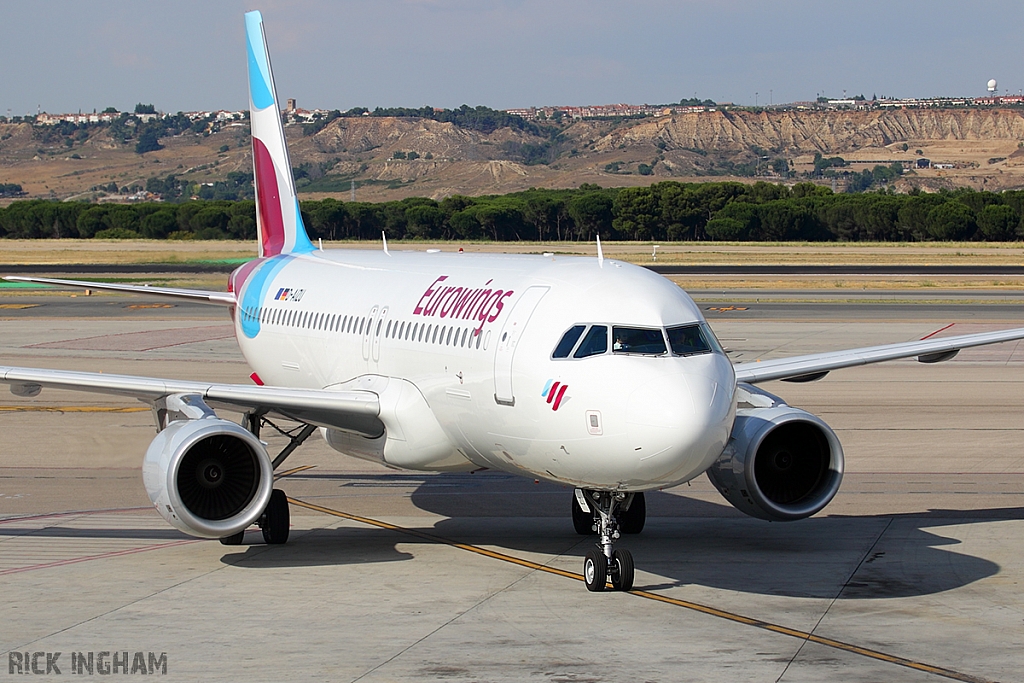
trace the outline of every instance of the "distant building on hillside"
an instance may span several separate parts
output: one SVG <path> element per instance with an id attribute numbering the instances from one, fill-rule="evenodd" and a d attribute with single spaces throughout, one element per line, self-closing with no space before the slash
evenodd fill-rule
<path id="1" fill-rule="evenodd" d="M 503 110 L 507 113 L 520 116 L 528 120 L 549 119 L 559 116 L 575 119 L 628 117 L 635 116 L 649 116 L 658 117 L 671 115 L 714 111 L 723 105 L 714 106 L 696 105 L 640 105 L 620 103 L 605 105 L 532 107 Z"/>
<path id="2" fill-rule="evenodd" d="M 36 116 L 35 121 L 36 125 L 55 125 L 61 122 L 67 122 L 77 124 L 102 123 L 108 123 L 113 121 L 120 117 L 121 112 L 83 114 L 80 112 L 77 114 L 50 114 L 43 112 Z M 146 115 L 154 118 L 157 115 Z"/>
<path id="3" fill-rule="evenodd" d="M 1020 95 L 1014 96 L 998 96 L 975 98 L 974 103 L 980 106 L 1020 105 L 1024 103 L 1024 96 Z"/>

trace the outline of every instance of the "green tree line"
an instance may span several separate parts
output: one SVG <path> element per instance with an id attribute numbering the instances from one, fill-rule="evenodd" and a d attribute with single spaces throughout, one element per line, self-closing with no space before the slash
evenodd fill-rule
<path id="1" fill-rule="evenodd" d="M 887 193 L 834 194 L 829 189 L 806 182 L 790 187 L 766 183 L 744 184 L 732 182 L 685 184 L 667 180 L 647 187 L 603 188 L 588 184 L 565 190 L 535 190 L 480 197 L 452 196 L 439 201 L 420 197 L 381 203 L 348 202 L 331 199 L 301 202 L 301 211 L 311 239 L 377 239 L 383 231 L 392 239 L 533 240 L 592 240 L 599 234 L 605 239 L 651 241 L 679 240 L 838 241 L 1018 240 L 1024 238 L 1024 190 L 996 193 L 967 190 L 899 195 Z M 251 201 L 186 201 L 182 203 L 94 204 L 32 200 L 14 202 L 0 210 L 0 236 L 11 238 L 93 238 L 142 237 L 156 239 L 255 239 L 255 204 Z"/>
<path id="2" fill-rule="evenodd" d="M 153 203 L 123 204 L 90 204 L 82 202 L 56 202 L 43 200 L 16 201 L 0 210 L 0 236 L 11 238 L 133 238 L 140 237 L 154 239 L 256 239 L 255 205 L 254 201 L 196 201 L 179 204 Z"/>
<path id="3" fill-rule="evenodd" d="M 526 131 L 535 135 L 545 135 L 541 127 L 516 115 L 484 106 L 471 107 L 465 104 L 456 109 L 437 109 L 428 105 L 418 108 L 397 107 L 368 109 L 363 107 L 356 107 L 343 112 L 335 109 L 323 116 L 316 116 L 313 121 L 303 126 L 304 135 L 312 135 L 323 129 L 327 124 L 340 117 L 358 117 L 363 116 L 421 118 L 452 123 L 461 128 L 478 131 L 488 134 L 501 128 L 509 128 Z"/>

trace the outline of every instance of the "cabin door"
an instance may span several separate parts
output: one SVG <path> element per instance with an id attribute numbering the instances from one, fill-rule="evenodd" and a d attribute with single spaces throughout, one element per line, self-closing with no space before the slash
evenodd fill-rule
<path id="1" fill-rule="evenodd" d="M 494 366 L 495 400 L 499 405 L 515 406 L 515 399 L 513 384 L 513 362 L 516 349 L 528 322 L 540 300 L 548 291 L 548 286 L 532 286 L 527 289 L 515 304 L 501 329 L 497 340 Z"/>

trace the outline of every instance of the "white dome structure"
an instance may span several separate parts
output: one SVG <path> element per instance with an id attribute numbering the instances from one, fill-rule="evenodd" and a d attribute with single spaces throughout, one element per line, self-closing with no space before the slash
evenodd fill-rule
<path id="1" fill-rule="evenodd" d="M 996 79 L 990 79 L 987 84 L 987 88 L 990 93 L 995 93 L 997 89 L 997 83 Z"/>

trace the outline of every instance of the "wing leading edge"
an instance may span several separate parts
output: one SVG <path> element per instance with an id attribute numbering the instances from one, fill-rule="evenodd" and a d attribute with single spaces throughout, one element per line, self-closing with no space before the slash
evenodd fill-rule
<path id="1" fill-rule="evenodd" d="M 950 359 L 959 349 L 1024 339 L 1024 327 L 1000 331 L 931 339 L 798 356 L 757 362 L 738 363 L 734 366 L 737 382 L 755 383 L 773 380 L 786 380 L 815 379 L 832 370 L 916 356 L 923 362 L 935 362 Z"/>
<path id="2" fill-rule="evenodd" d="M 34 396 L 44 388 L 74 390 L 135 398 L 153 406 L 162 399 L 175 394 L 197 394 L 211 407 L 271 414 L 320 426 L 358 433 L 373 438 L 384 432 L 379 418 L 380 404 L 376 393 L 358 390 L 336 391 L 196 382 L 111 374 L 0 366 L 0 382 L 10 385 L 12 392 L 19 396 Z"/>
<path id="3" fill-rule="evenodd" d="M 220 292 L 147 286 L 47 278 L 11 276 L 3 278 L 8 281 L 32 283 L 113 292 L 142 294 L 160 297 L 217 305 L 233 306 L 237 303 L 234 294 L 230 292 Z"/>

